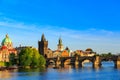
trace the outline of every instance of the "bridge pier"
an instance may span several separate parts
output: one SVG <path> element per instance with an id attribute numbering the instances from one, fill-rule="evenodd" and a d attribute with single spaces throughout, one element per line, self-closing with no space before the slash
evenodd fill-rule
<path id="1" fill-rule="evenodd" d="M 57 62 L 56 60 L 55 66 L 58 67 L 61 65 L 60 57 L 57 57 Z"/>
<path id="2" fill-rule="evenodd" d="M 76 56 L 75 59 L 75 66 L 78 66 L 79 65 L 78 56 Z"/>
<path id="3" fill-rule="evenodd" d="M 76 56 L 74 66 L 78 67 L 82 67 L 82 65 L 80 61 L 79 62 L 79 58 L 80 57 Z"/>
<path id="4" fill-rule="evenodd" d="M 118 56 L 115 64 L 115 67 L 120 69 L 120 56 Z"/>
<path id="5" fill-rule="evenodd" d="M 93 62 L 93 67 L 96 68 L 97 68 L 101 67 L 101 63 L 100 56 L 96 56 L 95 59 L 94 64 Z"/>

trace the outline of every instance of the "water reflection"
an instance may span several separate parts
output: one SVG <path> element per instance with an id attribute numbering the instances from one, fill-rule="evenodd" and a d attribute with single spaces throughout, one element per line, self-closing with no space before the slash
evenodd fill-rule
<path id="1" fill-rule="evenodd" d="M 74 66 L 69 65 L 65 65 L 64 67 L 55 68 L 54 69 L 55 65 L 49 65 L 48 68 L 44 68 L 32 69 L 24 69 L 14 70 L 10 70 L 0 71 L 0 80 L 89 80 L 87 79 L 92 80 L 120 80 L 120 70 L 114 68 L 114 64 L 110 62 L 103 62 L 102 64 L 102 68 L 93 68 L 91 63 L 86 63 L 85 62 L 84 67 Z"/>
<path id="2" fill-rule="evenodd" d="M 30 68 L 26 69 L 21 68 L 17 70 L 19 71 L 17 72 L 44 72 L 46 70 L 45 67 L 42 67 L 38 68 L 28 69 Z"/>
<path id="3" fill-rule="evenodd" d="M 8 70 L 0 71 L 0 79 L 3 78 L 7 78 L 5 79 L 9 78 L 8 79 L 12 77 L 14 75 L 10 73 L 15 72 L 19 71 L 16 69 L 13 70 Z M 16 76 L 16 75 L 15 74 L 15 76 Z"/>
<path id="4" fill-rule="evenodd" d="M 105 61 L 101 63 L 103 68 L 108 67 L 114 67 L 114 65 L 115 65 L 113 61 Z"/>

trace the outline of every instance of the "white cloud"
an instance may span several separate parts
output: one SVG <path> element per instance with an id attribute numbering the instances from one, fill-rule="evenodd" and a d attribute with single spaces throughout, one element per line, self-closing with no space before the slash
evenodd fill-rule
<path id="1" fill-rule="evenodd" d="M 14 20 L 6 18 L 4 18 L 2 22 L 0 19 L 0 27 L 3 27 L 14 28 L 27 30 L 31 30 L 36 29 L 35 26 L 35 25 L 30 24 L 32 25 L 27 25 L 21 22 L 15 22 Z"/>
<path id="2" fill-rule="evenodd" d="M 114 32 L 102 29 L 103 30 L 99 30 L 103 33 L 107 33 L 106 34 L 110 35 L 114 34 Z"/>
<path id="3" fill-rule="evenodd" d="M 33 30 L 35 33 L 44 33 L 56 36 L 61 36 L 69 38 L 85 40 L 98 40 L 96 41 L 100 40 L 104 40 L 107 39 L 108 36 L 110 35 L 110 36 L 115 34 L 114 32 L 102 29 L 97 29 L 93 28 L 86 30 L 76 30 L 70 29 L 63 27 L 54 26 L 48 25 L 40 25 L 30 24 L 26 24 L 22 22 L 18 22 L 12 19 L 11 19 L 4 17 L 0 19 L 0 27 L 4 27 L 13 28 L 17 29 L 28 30 L 28 33 L 31 33 L 32 32 L 33 34 Z"/>
<path id="4" fill-rule="evenodd" d="M 13 38 L 17 37 L 17 40 L 15 44 L 18 44 L 22 42 L 23 44 L 28 45 L 25 43 L 29 42 L 29 44 L 36 45 L 37 42 L 36 41 L 40 39 L 42 33 L 45 33 L 47 40 L 49 40 L 50 47 L 51 46 L 56 47 L 56 43 L 53 44 L 53 41 L 55 41 L 55 43 L 60 35 L 65 41 L 64 42 L 69 46 L 74 48 L 71 49 L 77 48 L 81 45 L 86 48 L 88 47 L 97 48 L 95 47 L 99 48 L 96 50 L 100 50 L 99 49 L 104 47 L 105 48 L 109 48 L 109 46 L 113 46 L 115 47 L 116 46 L 118 47 L 119 45 L 117 44 L 120 40 L 119 36 L 120 32 L 114 32 L 107 30 L 103 29 L 99 29 L 93 28 L 85 30 L 79 30 L 69 29 L 65 27 L 54 26 L 50 25 L 39 25 L 31 24 L 27 24 L 23 22 L 19 22 L 15 20 L 4 17 L 2 18 L 0 18 L 0 29 L 5 28 L 10 28 L 11 30 L 16 29 L 21 31 L 17 32 L 16 33 L 16 34 L 13 33 L 15 37 Z M 110 50 L 114 50 L 112 49 L 107 49 Z M 1 30 L 0 33 L 1 35 Z M 54 38 L 55 40 L 52 39 Z M 34 41 L 35 43 L 32 42 Z M 114 47 L 112 47 L 110 47 L 112 48 Z M 17 34 L 18 33 L 20 34 Z M 30 40 L 27 40 L 28 39 Z"/>

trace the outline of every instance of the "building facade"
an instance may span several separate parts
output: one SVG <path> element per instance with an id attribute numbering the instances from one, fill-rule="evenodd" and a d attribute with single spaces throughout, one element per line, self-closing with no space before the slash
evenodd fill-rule
<path id="1" fill-rule="evenodd" d="M 66 46 L 65 50 L 62 42 L 62 39 L 60 38 L 59 37 L 57 46 L 58 48 L 56 50 L 52 51 L 52 50 L 48 48 L 48 42 L 45 37 L 44 34 L 42 34 L 41 41 L 38 41 L 38 50 L 41 55 L 42 55 L 46 58 L 50 58 L 61 57 L 72 57 L 76 55 L 83 56 L 93 56 L 97 53 L 93 52 L 94 51 L 90 48 L 87 48 L 85 51 L 81 50 L 77 50 L 73 52 L 67 47 Z"/>
<path id="2" fill-rule="evenodd" d="M 58 43 L 57 47 L 58 45 L 58 49 L 54 51 L 53 52 L 53 57 L 70 57 L 70 51 L 68 47 L 67 46 L 65 50 L 62 42 L 62 40 L 63 39 L 59 38 Z"/>
<path id="3" fill-rule="evenodd" d="M 77 55 L 82 57 L 85 56 L 95 56 L 96 55 L 96 51 L 95 53 L 91 48 L 87 48 L 85 51 L 81 50 L 77 50 L 72 53 L 72 57 L 73 56 Z"/>
<path id="4" fill-rule="evenodd" d="M 5 62 L 9 62 L 9 61 L 10 54 L 15 54 L 17 57 L 17 51 L 14 47 L 13 49 L 13 44 L 11 39 L 9 38 L 8 33 L 6 36 L 2 41 L 0 49 L 0 61 Z"/>

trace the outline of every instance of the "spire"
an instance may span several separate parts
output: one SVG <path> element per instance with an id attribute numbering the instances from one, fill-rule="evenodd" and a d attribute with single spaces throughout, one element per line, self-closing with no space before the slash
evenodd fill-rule
<path id="1" fill-rule="evenodd" d="M 44 34 L 42 34 L 41 41 L 46 41 Z"/>
<path id="2" fill-rule="evenodd" d="M 6 38 L 9 38 L 8 34 L 6 34 Z"/>
<path id="3" fill-rule="evenodd" d="M 62 40 L 60 36 L 58 45 L 62 45 Z"/>
<path id="4" fill-rule="evenodd" d="M 63 46 L 61 37 L 60 36 L 58 43 L 58 50 L 63 51 Z"/>

